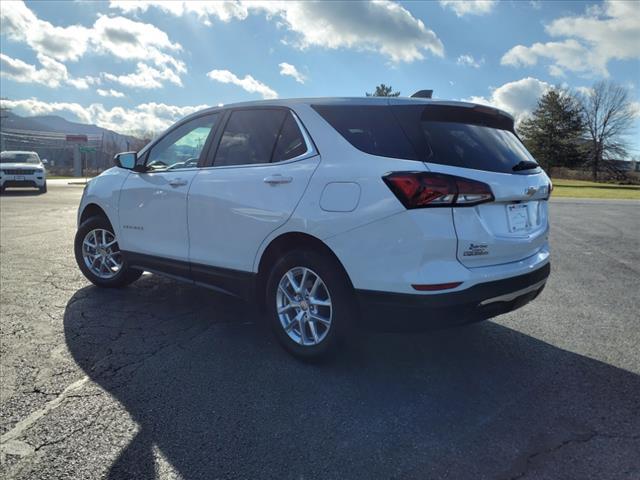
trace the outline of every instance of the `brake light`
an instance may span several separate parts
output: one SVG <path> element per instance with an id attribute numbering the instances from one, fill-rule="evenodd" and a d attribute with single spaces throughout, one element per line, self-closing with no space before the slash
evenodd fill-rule
<path id="1" fill-rule="evenodd" d="M 408 209 L 436 207 L 471 206 L 495 200 L 489 185 L 481 182 L 456 176 L 429 172 L 392 172 L 382 177 L 384 181 L 404 206 Z"/>

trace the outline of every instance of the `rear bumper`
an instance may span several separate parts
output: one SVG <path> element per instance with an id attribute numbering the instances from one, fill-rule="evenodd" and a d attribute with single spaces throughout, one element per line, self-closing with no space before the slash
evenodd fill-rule
<path id="1" fill-rule="evenodd" d="M 538 296 L 544 288 L 550 272 L 550 262 L 543 266 L 526 274 L 490 282 L 481 283 L 464 290 L 441 294 L 430 295 L 403 294 L 366 290 L 355 290 L 361 313 L 361 321 L 363 326 L 385 331 L 426 330 L 475 322 L 494 317 L 518 309 Z"/>

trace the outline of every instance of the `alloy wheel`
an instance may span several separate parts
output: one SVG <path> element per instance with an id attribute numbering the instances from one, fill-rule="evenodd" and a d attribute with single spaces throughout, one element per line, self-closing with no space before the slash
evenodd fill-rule
<path id="1" fill-rule="evenodd" d="M 312 346 L 317 345 L 325 339 L 331 327 L 333 312 L 330 294 L 328 288 L 318 274 L 306 267 L 294 267 L 285 273 L 279 283 L 276 295 L 276 307 L 281 326 L 290 338 L 297 343 L 304 346 Z"/>
<path id="2" fill-rule="evenodd" d="M 108 230 L 102 229 L 95 229 L 88 232 L 83 240 L 82 249 L 82 255 L 86 266 L 93 274 L 102 279 L 109 279 L 114 277 L 121 271 L 123 264 L 122 255 L 120 251 L 114 234 Z"/>

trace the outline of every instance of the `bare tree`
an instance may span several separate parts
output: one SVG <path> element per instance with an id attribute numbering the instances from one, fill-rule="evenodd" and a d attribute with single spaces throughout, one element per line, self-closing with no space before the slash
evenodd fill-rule
<path id="1" fill-rule="evenodd" d="M 600 81 L 594 85 L 590 91 L 581 96 L 581 101 L 585 123 L 590 144 L 590 152 L 593 176 L 594 181 L 598 179 L 598 173 L 602 166 L 604 160 L 621 158 L 627 155 L 627 143 L 625 137 L 630 131 L 633 125 L 634 115 L 628 91 L 625 87 L 606 81 Z"/>

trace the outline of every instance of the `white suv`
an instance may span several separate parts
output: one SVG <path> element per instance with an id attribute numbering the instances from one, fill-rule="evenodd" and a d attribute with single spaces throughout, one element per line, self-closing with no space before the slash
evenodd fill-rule
<path id="1" fill-rule="evenodd" d="M 116 156 L 116 166 L 88 183 L 79 207 L 75 254 L 80 269 L 96 286 L 121 287 L 138 279 L 143 270 L 164 274 L 263 304 L 278 339 L 293 354 L 308 358 L 324 355 L 356 324 L 388 329 L 431 328 L 483 320 L 518 308 L 540 294 L 550 272 L 547 205 L 552 183 L 515 135 L 513 118 L 500 110 L 467 103 L 395 98 L 327 98 L 252 102 L 204 110 L 185 118 L 137 153 L 127 152 Z"/>
<path id="2" fill-rule="evenodd" d="M 36 152 L 30 151 L 2 151 L 0 154 L 0 192 L 4 192 L 6 188 L 13 187 L 31 187 L 38 188 L 41 193 L 46 193 L 47 189 L 46 176 L 46 171 L 44 167 L 44 163 Z"/>

